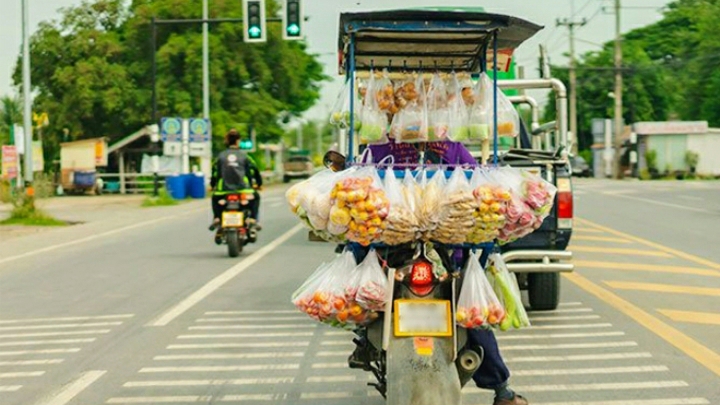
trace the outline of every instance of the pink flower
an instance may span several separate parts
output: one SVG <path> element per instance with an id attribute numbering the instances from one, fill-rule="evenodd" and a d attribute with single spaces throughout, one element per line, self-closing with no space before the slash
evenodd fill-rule
<path id="1" fill-rule="evenodd" d="M 518 224 L 523 227 L 530 227 L 533 222 L 534 218 L 533 214 L 529 212 L 524 212 L 521 216 L 518 221 Z"/>
<path id="2" fill-rule="evenodd" d="M 507 211 L 505 215 L 509 222 L 516 222 L 525 210 L 522 203 L 519 204 L 514 200 L 508 204 Z"/>

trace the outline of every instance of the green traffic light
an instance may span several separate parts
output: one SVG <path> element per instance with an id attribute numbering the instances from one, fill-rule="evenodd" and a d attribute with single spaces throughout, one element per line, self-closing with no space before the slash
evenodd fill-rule
<path id="1" fill-rule="evenodd" d="M 300 33 L 300 29 L 298 25 L 296 24 L 292 24 L 287 27 L 287 32 L 292 35 L 297 35 Z"/>
<path id="2" fill-rule="evenodd" d="M 249 29 L 249 31 L 250 37 L 255 38 L 260 37 L 261 35 L 261 30 L 259 27 L 255 26 L 254 26 Z"/>

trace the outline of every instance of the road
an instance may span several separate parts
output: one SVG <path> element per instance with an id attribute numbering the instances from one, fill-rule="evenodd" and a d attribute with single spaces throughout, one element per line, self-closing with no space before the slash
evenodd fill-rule
<path id="1" fill-rule="evenodd" d="M 224 249 L 213 244 L 207 228 L 209 212 L 199 204 L 145 211 L 130 224 L 130 216 L 100 225 L 86 224 L 64 232 L 76 242 L 62 242 L 59 232 L 18 238 L 0 246 L 0 405 L 177 404 L 217 403 L 258 404 L 382 404 L 382 400 L 365 385 L 367 375 L 346 368 L 346 359 L 352 349 L 349 333 L 317 325 L 294 310 L 289 297 L 318 264 L 333 257 L 332 245 L 310 242 L 284 204 L 282 188 L 265 191 L 262 215 L 264 230 L 258 244 L 249 247 L 238 260 L 228 258 Z M 653 405 L 720 404 L 720 251 L 715 246 L 720 234 L 720 185 L 716 183 L 639 183 L 586 180 L 577 181 L 577 226 L 572 243 L 578 272 L 563 278 L 561 307 L 556 311 L 531 314 L 533 328 L 498 334 L 502 351 L 512 371 L 512 385 L 537 405 Z M 491 394 L 466 386 L 464 404 L 491 404 Z"/>

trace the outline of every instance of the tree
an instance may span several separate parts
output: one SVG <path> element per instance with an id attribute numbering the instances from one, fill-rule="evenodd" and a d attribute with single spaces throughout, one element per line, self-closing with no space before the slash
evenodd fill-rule
<path id="1" fill-rule="evenodd" d="M 32 74 L 33 90 L 37 92 L 34 108 L 47 112 L 52 118 L 46 140 L 59 144 L 63 128 L 68 128 L 73 139 L 107 136 L 113 141 L 152 122 L 151 85 L 151 18 L 196 18 L 201 14 L 200 3 L 181 0 L 133 0 L 127 7 L 124 0 L 86 0 L 79 6 L 63 10 L 59 21 L 43 22 L 31 39 Z M 242 123 L 254 123 L 260 141 L 279 139 L 282 133 L 275 118 L 281 110 L 298 115 L 310 108 L 319 97 L 320 83 L 326 79 L 315 56 L 308 54 L 304 43 L 283 41 L 279 26 L 268 25 L 268 44 L 246 44 L 242 42 L 241 24 L 224 23 L 210 26 L 210 48 L 211 116 L 214 136 L 219 138 L 232 126 Z M 202 38 L 200 25 L 183 24 L 158 26 L 157 70 L 158 106 L 160 116 L 200 116 L 202 112 Z M 241 17 L 240 1 L 214 0 L 211 4 L 210 17 Z M 268 2 L 268 15 L 274 15 L 279 6 L 272 0 Z M 16 84 L 21 82 L 19 61 L 14 76 Z"/>
<path id="2" fill-rule="evenodd" d="M 11 144 L 15 141 L 10 137 L 11 131 L 11 127 L 15 124 L 22 122 L 22 115 L 20 101 L 16 98 L 8 96 L 3 96 L 0 100 L 0 145 Z"/>

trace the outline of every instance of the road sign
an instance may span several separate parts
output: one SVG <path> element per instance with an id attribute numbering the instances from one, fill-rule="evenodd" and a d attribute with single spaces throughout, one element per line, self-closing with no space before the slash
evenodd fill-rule
<path id="1" fill-rule="evenodd" d="M 163 145 L 163 155 L 168 156 L 181 156 L 182 154 L 182 142 L 176 142 L 172 141 L 172 142 L 168 141 L 170 142 L 164 142 Z"/>
<path id="2" fill-rule="evenodd" d="M 189 143 L 189 155 L 195 157 L 210 157 L 211 154 L 210 149 L 210 143 L 208 142 L 201 143 L 199 142 Z"/>
<path id="3" fill-rule="evenodd" d="M 8 179 L 12 179 L 17 178 L 18 174 L 18 160 L 17 147 L 8 145 L 3 145 L 1 150 L 2 152 L 2 174 L 3 178 Z"/>
<path id="4" fill-rule="evenodd" d="M 189 142 L 194 143 L 210 143 L 210 121 L 207 119 L 197 118 L 193 118 L 189 120 Z"/>
<path id="5" fill-rule="evenodd" d="M 174 117 L 162 117 L 160 126 L 161 132 L 161 138 L 163 142 L 181 142 L 182 140 L 181 129 L 182 131 L 182 119 Z"/>

